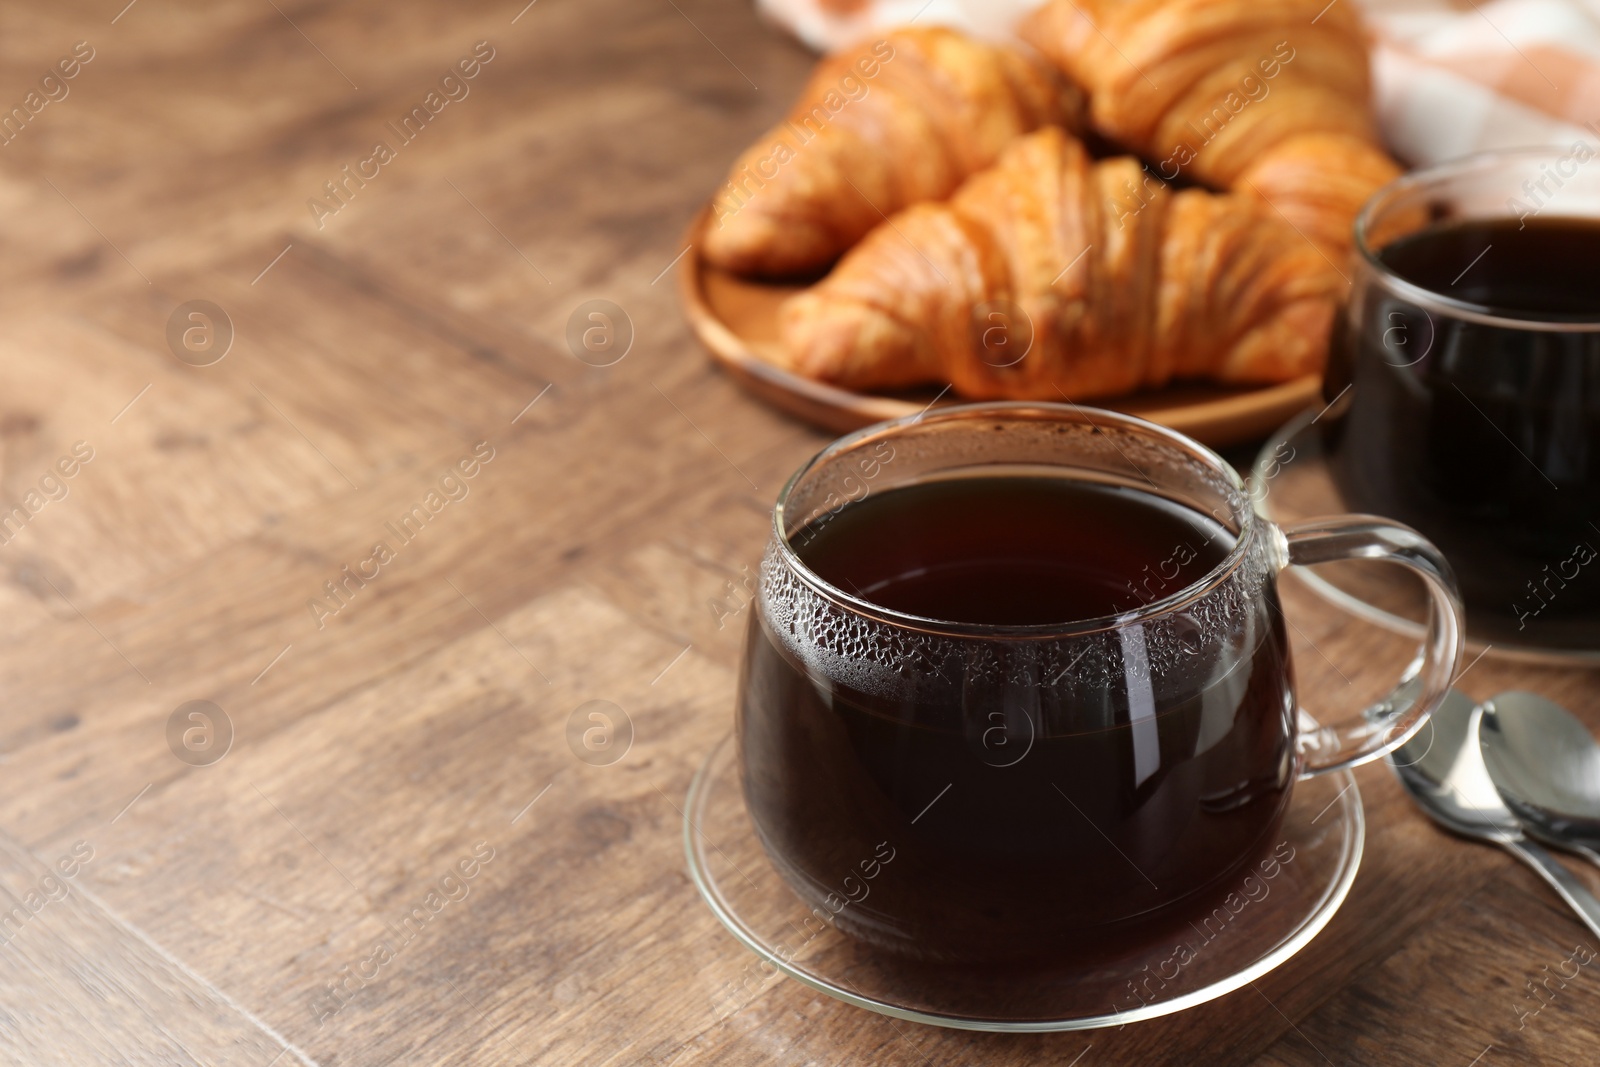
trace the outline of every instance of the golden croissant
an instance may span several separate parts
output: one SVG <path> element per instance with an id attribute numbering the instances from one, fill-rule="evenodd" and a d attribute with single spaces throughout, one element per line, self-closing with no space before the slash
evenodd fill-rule
<path id="1" fill-rule="evenodd" d="M 1052 0 L 1025 21 L 1022 35 L 1089 93 L 1092 124 L 1102 134 L 1145 156 L 1160 177 L 1171 180 L 1181 173 L 1213 187 L 1260 196 L 1342 267 L 1349 253 L 1353 220 L 1368 196 L 1401 172 L 1380 144 L 1371 106 L 1367 46 L 1354 4 L 1308 0 Z"/>
<path id="2" fill-rule="evenodd" d="M 992 164 L 1008 142 L 1045 124 L 1077 122 L 1083 97 L 1046 64 L 1014 50 L 977 41 L 948 29 L 906 28 L 822 60 L 788 117 L 758 140 L 735 162 L 728 181 L 715 198 L 701 249 L 708 262 L 734 272 L 772 277 L 820 272 L 888 215 L 917 202 L 945 198 L 968 176 Z"/>
<path id="3" fill-rule="evenodd" d="M 1133 157 L 1094 162 L 1075 137 L 1050 127 L 1016 141 L 993 168 L 971 178 L 947 203 L 915 205 L 873 230 L 820 283 L 786 300 L 779 312 L 789 370 L 854 390 L 880 390 L 946 382 L 964 397 L 1079 400 L 1159 386 L 1175 378 L 1203 378 L 1228 383 L 1271 383 L 1321 371 L 1342 279 L 1326 258 L 1254 197 L 1153 187 L 1138 212 L 1119 212 L 1117 200 L 1125 184 L 1143 173 Z"/>

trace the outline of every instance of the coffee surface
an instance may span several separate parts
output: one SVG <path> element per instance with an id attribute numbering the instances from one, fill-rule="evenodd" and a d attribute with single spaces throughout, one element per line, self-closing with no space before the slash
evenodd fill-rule
<path id="1" fill-rule="evenodd" d="M 1424 289 L 1510 314 L 1594 322 L 1600 320 L 1600 220 L 1550 216 L 1519 219 L 1515 217 L 1464 221 L 1443 225 L 1401 238 L 1382 249 L 1379 257 L 1392 271 Z"/>
<path id="2" fill-rule="evenodd" d="M 959 478 L 895 489 L 869 497 L 795 538 L 798 553 L 812 570 L 838 588 L 895 611 L 941 621 L 1017 626 L 1085 621 L 1126 612 L 1164 598 L 1205 577 L 1233 549 L 1233 536 L 1216 522 L 1188 508 L 1140 490 L 1052 477 Z"/>

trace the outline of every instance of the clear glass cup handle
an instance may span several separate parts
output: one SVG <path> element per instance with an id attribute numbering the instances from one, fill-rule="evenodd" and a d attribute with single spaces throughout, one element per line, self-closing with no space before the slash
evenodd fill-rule
<path id="1" fill-rule="evenodd" d="M 1390 695 L 1365 710 L 1362 720 L 1343 726 L 1326 725 L 1302 736 L 1303 778 L 1354 767 L 1386 755 L 1416 733 L 1448 693 L 1461 659 L 1464 623 L 1461 597 L 1451 566 L 1432 543 L 1408 526 L 1366 514 L 1293 523 L 1280 528 L 1280 567 L 1312 565 L 1341 560 L 1364 559 L 1392 562 L 1410 569 L 1424 580 L 1430 594 L 1427 632 L 1417 654 Z"/>

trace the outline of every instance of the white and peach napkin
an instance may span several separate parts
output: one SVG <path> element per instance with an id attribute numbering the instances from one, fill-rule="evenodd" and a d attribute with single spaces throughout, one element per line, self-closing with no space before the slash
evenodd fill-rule
<path id="1" fill-rule="evenodd" d="M 1415 167 L 1483 150 L 1600 140 L 1600 0 L 1332 0 L 1336 3 L 1359 3 L 1372 33 L 1375 105 L 1392 151 Z M 818 50 L 831 51 L 882 29 L 912 21 L 953 26 L 990 39 L 1008 39 L 1017 23 L 1040 0 L 756 0 L 767 15 Z"/>

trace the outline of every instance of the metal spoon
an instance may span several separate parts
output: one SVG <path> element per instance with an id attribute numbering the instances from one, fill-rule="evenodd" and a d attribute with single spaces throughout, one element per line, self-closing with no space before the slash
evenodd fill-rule
<path id="1" fill-rule="evenodd" d="M 1500 798 L 1488 773 L 1477 738 L 1481 712 L 1465 694 L 1452 690 L 1424 728 L 1387 758 L 1405 788 L 1431 818 L 1452 832 L 1501 846 L 1537 872 L 1551 886 L 1595 934 L 1600 937 L 1600 902 L 1565 868 L 1544 849 L 1526 838 L 1518 821 Z"/>
<path id="2" fill-rule="evenodd" d="M 1504 692 L 1482 706 L 1479 739 L 1486 768 L 1502 800 L 1529 834 L 1557 847 L 1579 853 L 1600 866 L 1600 745 L 1577 718 L 1564 708 L 1540 696 L 1525 692 Z"/>

